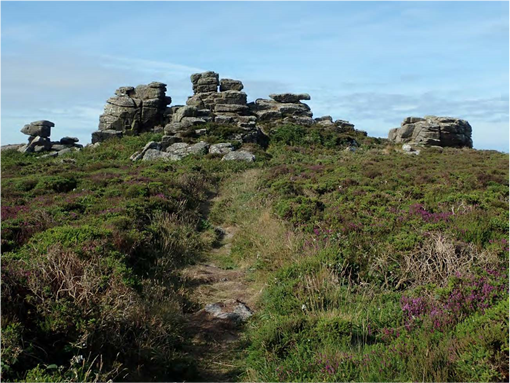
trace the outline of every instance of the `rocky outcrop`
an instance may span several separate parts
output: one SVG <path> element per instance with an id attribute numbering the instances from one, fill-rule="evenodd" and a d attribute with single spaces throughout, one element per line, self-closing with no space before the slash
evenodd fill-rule
<path id="1" fill-rule="evenodd" d="M 390 129 L 388 137 L 389 140 L 396 143 L 405 143 L 428 146 L 451 147 L 467 147 L 472 148 L 473 144 L 472 139 L 472 128 L 466 120 L 456 118 L 448 117 L 425 116 L 424 118 L 416 117 L 406 117 L 402 123 L 400 128 Z"/>
<path id="2" fill-rule="evenodd" d="M 183 137 L 207 135 L 207 128 L 203 126 L 212 122 L 218 125 L 227 125 L 239 129 L 230 139 L 246 143 L 257 143 L 263 145 L 269 140 L 261 128 L 268 125 L 273 126 L 278 124 L 293 123 L 308 126 L 316 124 L 335 127 L 340 131 L 354 130 L 354 125 L 344 120 L 334 120 L 328 116 L 313 120 L 313 114 L 309 106 L 301 101 L 311 99 L 310 95 L 305 93 L 300 94 L 286 93 L 269 95 L 270 99 L 258 99 L 248 104 L 243 82 L 233 79 L 221 79 L 218 73 L 211 71 L 193 74 L 189 77 L 192 84 L 193 95 L 187 98 L 186 105 L 168 106 L 172 99 L 166 96 L 166 85 L 158 82 L 133 87 L 127 86 L 117 89 L 115 96 L 108 99 L 104 112 L 100 117 L 99 130 L 92 134 L 92 143 L 101 142 L 112 137 L 120 137 L 125 134 L 137 134 L 148 131 L 161 132 L 179 143 Z"/>
<path id="3" fill-rule="evenodd" d="M 220 143 L 211 145 L 203 141 L 193 144 L 181 142 L 175 142 L 168 145 L 169 140 L 164 135 L 162 142 L 157 142 L 151 141 L 140 151 L 133 154 L 130 158 L 133 161 L 150 161 L 159 159 L 163 159 L 169 161 L 178 161 L 190 155 L 201 156 L 209 154 L 223 155 L 222 160 L 232 160 L 252 162 L 255 160 L 255 156 L 247 151 L 234 151 L 235 149 L 231 143 Z"/>
<path id="4" fill-rule="evenodd" d="M 135 135 L 143 132 L 154 131 L 156 127 L 164 124 L 166 116 L 167 107 L 171 102 L 171 98 L 166 96 L 166 84 L 158 82 L 153 82 L 147 85 L 140 85 L 136 87 L 128 86 L 121 87 L 115 91 L 115 96 L 108 99 L 104 108 L 104 112 L 99 119 L 99 130 L 92 134 L 92 143 L 100 142 L 112 137 L 118 137 L 124 134 L 131 134 Z"/>
<path id="5" fill-rule="evenodd" d="M 72 137 L 64 137 L 59 141 L 54 142 L 50 140 L 51 130 L 55 125 L 53 122 L 46 120 L 39 120 L 26 125 L 21 130 L 21 132 L 29 136 L 27 144 L 18 146 L 17 151 L 24 153 L 32 153 L 49 152 L 54 153 L 55 156 L 64 154 L 74 150 L 78 150 L 82 148 L 82 145 L 78 144 L 78 138 Z"/>

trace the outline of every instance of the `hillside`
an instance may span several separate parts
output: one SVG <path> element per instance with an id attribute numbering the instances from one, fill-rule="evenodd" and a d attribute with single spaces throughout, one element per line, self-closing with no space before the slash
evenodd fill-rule
<path id="1" fill-rule="evenodd" d="M 177 161 L 132 161 L 130 157 L 150 142 L 160 142 L 163 135 L 151 132 L 115 138 L 55 157 L 38 158 L 39 154 L 2 151 L 2 381 L 380 381 L 508 381 L 508 195 L 509 191 L 508 154 L 464 148 L 422 148 L 419 155 L 408 155 L 399 146 L 351 129 L 341 132 L 293 123 L 280 123 L 268 130 L 268 142 L 242 144 L 230 139 L 231 129 L 205 122 L 199 126 L 215 134 L 201 136 L 211 144 L 227 141 L 255 154 L 255 162 L 221 161 L 223 154 L 189 155 Z M 236 309 L 229 308 L 225 302 L 236 302 Z"/>

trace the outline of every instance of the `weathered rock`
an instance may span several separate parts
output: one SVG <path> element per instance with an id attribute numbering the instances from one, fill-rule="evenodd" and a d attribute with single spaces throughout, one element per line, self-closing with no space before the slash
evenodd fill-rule
<path id="1" fill-rule="evenodd" d="M 73 145 L 54 144 L 52 142 L 51 146 L 51 150 L 59 151 L 68 148 L 73 147 Z"/>
<path id="2" fill-rule="evenodd" d="M 388 135 L 389 140 L 396 143 L 406 143 L 429 146 L 454 147 L 472 147 L 472 129 L 470 125 L 467 121 L 450 117 L 446 117 L 426 116 L 425 118 L 409 117 L 402 122 L 401 128 L 391 129 Z"/>
<path id="3" fill-rule="evenodd" d="M 229 124 L 234 123 L 234 116 L 222 115 L 216 115 L 214 118 L 214 122 L 216 122 L 218 124 Z"/>
<path id="4" fill-rule="evenodd" d="M 31 123 L 30 124 L 30 125 L 39 126 L 46 126 L 53 127 L 56 125 L 52 122 L 47 120 L 37 120 L 39 121 L 35 121 Z"/>
<path id="5" fill-rule="evenodd" d="M 165 150 L 171 145 L 182 141 L 182 138 L 174 136 L 164 135 L 166 136 L 163 136 L 160 145 L 161 143 L 161 150 Z"/>
<path id="6" fill-rule="evenodd" d="M 328 125 L 332 125 L 333 123 L 333 118 L 330 116 L 323 116 L 321 117 L 315 118 L 314 120 L 317 124 Z"/>
<path id="7" fill-rule="evenodd" d="M 334 124 L 338 129 L 336 129 L 340 132 L 345 132 L 354 131 L 354 127 L 356 126 L 348 121 L 342 120 L 336 120 L 335 119 Z"/>
<path id="8" fill-rule="evenodd" d="M 45 151 L 49 151 L 51 147 L 51 143 L 48 138 L 44 137 L 37 136 L 33 139 L 27 144 L 19 148 L 18 151 L 22 153 L 28 153 Z"/>
<path id="9" fill-rule="evenodd" d="M 136 152 L 130 156 L 130 160 L 133 161 L 137 161 L 142 159 L 145 153 L 142 153 L 142 151 L 138 151 Z"/>
<path id="10" fill-rule="evenodd" d="M 208 153 L 208 150 L 210 146 L 209 144 L 203 141 L 197 143 L 186 148 L 186 152 L 193 155 L 204 155 Z"/>
<path id="11" fill-rule="evenodd" d="M 175 122 L 181 122 L 183 118 L 188 117 L 196 117 L 198 113 L 198 111 L 196 107 L 190 106 L 183 106 L 174 112 L 173 115 L 172 120 Z"/>
<path id="12" fill-rule="evenodd" d="M 221 79 L 220 84 L 220 92 L 226 91 L 230 90 L 241 91 L 244 87 L 242 82 L 238 80 L 228 79 Z"/>
<path id="13" fill-rule="evenodd" d="M 244 303 L 236 300 L 230 300 L 228 301 L 209 304 L 205 306 L 204 311 L 205 311 L 217 318 L 226 320 L 230 320 L 237 323 L 245 321 L 251 317 L 253 313 Z"/>
<path id="14" fill-rule="evenodd" d="M 217 92 L 219 84 L 219 76 L 217 73 L 210 71 L 207 72 L 194 74 L 190 76 L 192 83 L 193 87 L 193 91 L 195 94 L 202 93 Z"/>
<path id="15" fill-rule="evenodd" d="M 304 126 L 310 126 L 314 124 L 315 122 L 313 118 L 306 116 L 288 116 L 283 119 L 283 124 L 292 123 Z"/>
<path id="16" fill-rule="evenodd" d="M 251 153 L 246 151 L 240 150 L 242 151 L 233 151 L 226 154 L 222 159 L 222 161 L 242 161 L 251 162 L 255 161 L 255 156 Z"/>
<path id="17" fill-rule="evenodd" d="M 183 155 L 183 156 L 187 154 L 187 149 L 190 145 L 186 143 L 175 143 L 167 147 L 166 152 L 174 154 Z"/>
<path id="18" fill-rule="evenodd" d="M 299 103 L 293 103 L 295 104 L 287 103 L 282 103 L 277 106 L 278 110 L 282 115 L 283 116 L 305 116 L 312 117 L 312 113 L 308 105 Z"/>
<path id="19" fill-rule="evenodd" d="M 23 148 L 24 144 L 9 144 L 5 145 L 2 145 L 0 150 L 3 152 L 4 151 L 15 150 L 19 150 L 22 146 Z"/>
<path id="20" fill-rule="evenodd" d="M 21 129 L 22 133 L 30 136 L 49 137 L 51 134 L 51 127 L 54 127 L 54 125 L 51 121 L 42 120 L 40 121 L 36 121 L 26 125 Z"/>
<path id="21" fill-rule="evenodd" d="M 79 142 L 79 139 L 76 137 L 69 137 L 67 136 L 60 139 L 60 143 L 64 145 L 72 145 L 75 143 Z"/>
<path id="22" fill-rule="evenodd" d="M 269 97 L 274 100 L 281 103 L 297 103 L 301 100 L 309 100 L 311 99 L 309 94 L 303 93 L 305 94 L 303 94 L 282 93 L 284 94 L 270 94 Z"/>
<path id="23" fill-rule="evenodd" d="M 182 159 L 183 158 L 179 156 L 174 154 L 175 153 L 170 153 L 162 151 L 155 149 L 148 149 L 145 153 L 142 159 L 144 161 L 148 161 L 161 159 L 169 161 L 169 160 L 173 161 Z"/>
<path id="24" fill-rule="evenodd" d="M 220 104 L 241 105 L 246 105 L 247 103 L 247 97 L 246 93 L 239 91 L 231 90 L 230 90 L 219 93 L 216 99 L 216 104 Z"/>
<path id="25" fill-rule="evenodd" d="M 136 87 L 121 87 L 115 91 L 116 96 L 112 97 L 108 99 L 104 109 L 104 113 L 100 116 L 99 127 L 99 131 L 113 130 L 120 131 L 124 133 L 137 134 L 148 131 L 153 131 L 155 127 L 164 125 L 166 117 L 167 105 L 171 103 L 171 98 L 165 95 L 166 89 L 166 85 L 158 82 L 154 82 L 147 85 L 140 85 Z M 96 139 L 102 139 L 102 135 L 96 135 Z"/>
<path id="26" fill-rule="evenodd" d="M 92 144 L 96 144 L 95 143 L 104 141 L 108 139 L 115 138 L 120 138 L 124 135 L 122 131 L 110 130 L 99 130 L 92 133 Z"/>
<path id="27" fill-rule="evenodd" d="M 223 155 L 228 153 L 234 151 L 234 146 L 230 143 L 217 143 L 219 144 L 214 144 L 210 146 L 209 151 L 209 153 L 214 154 L 221 154 Z"/>
<path id="28" fill-rule="evenodd" d="M 202 125 L 206 123 L 206 121 L 204 118 L 194 117 L 184 117 L 181 121 L 180 123 L 182 128 L 186 129 L 187 128 L 195 126 Z"/>
<path id="29" fill-rule="evenodd" d="M 244 105 L 232 104 L 216 104 L 215 107 L 214 111 L 221 114 L 224 113 L 232 113 L 242 115 L 248 114 L 249 110 L 248 106 Z"/>
<path id="30" fill-rule="evenodd" d="M 409 117 L 405 118 L 403 123 L 406 124 L 413 123 L 426 120 L 424 118 L 416 117 Z"/>
<path id="31" fill-rule="evenodd" d="M 170 122 L 172 123 L 166 125 L 164 128 L 164 133 L 168 135 L 173 135 L 183 131 L 187 129 L 186 128 L 182 123 L 178 122 Z"/>

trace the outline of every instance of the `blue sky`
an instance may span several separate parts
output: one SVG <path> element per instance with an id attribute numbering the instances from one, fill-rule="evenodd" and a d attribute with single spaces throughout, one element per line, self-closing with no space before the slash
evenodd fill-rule
<path id="1" fill-rule="evenodd" d="M 56 122 L 51 138 L 57 139 L 65 135 L 78 136 L 82 143 L 90 142 L 90 135 L 97 127 L 105 102 L 119 86 L 161 81 L 168 84 L 167 94 L 173 98 L 173 104 L 183 104 L 192 92 L 189 76 L 198 71 L 215 70 L 222 77 L 242 80 L 249 100 L 280 92 L 308 92 L 312 98 L 308 103 L 316 116 L 327 115 L 350 121 L 373 136 L 386 137 L 389 129 L 398 126 L 405 116 L 437 115 L 464 118 L 472 124 L 475 148 L 509 151 L 509 2 L 173 2 L 1 2 L 1 97 L 2 144 L 24 142 L 27 138 L 19 131 L 23 125 L 34 120 L 47 119 Z"/>

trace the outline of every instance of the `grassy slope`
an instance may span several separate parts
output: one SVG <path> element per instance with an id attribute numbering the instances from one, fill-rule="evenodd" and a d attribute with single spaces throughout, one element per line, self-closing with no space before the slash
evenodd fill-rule
<path id="1" fill-rule="evenodd" d="M 494 152 L 463 150 L 427 151 L 416 157 L 398 153 L 374 140 L 358 137 L 364 149 L 355 153 L 341 151 L 349 136 L 286 128 L 274 133 L 269 151 L 273 157 L 253 166 L 261 169 L 237 175 L 249 165 L 221 163 L 218 159 L 188 159 L 179 163 L 132 164 L 127 158 L 151 137 L 127 138 L 73 155 L 77 163 L 62 164 L 55 160 L 40 161 L 13 153 L 2 153 L 2 372 L 4 379 L 27 378 L 93 380 L 96 372 L 102 381 L 122 370 L 117 379 L 192 379 L 192 363 L 182 351 L 185 340 L 181 313 L 191 307 L 194 300 L 179 288 L 179 268 L 204 253 L 215 240 L 211 223 L 238 226 L 230 258 L 219 260 L 225 267 L 250 269 L 249 283 L 264 289 L 246 333 L 246 348 L 236 362 L 247 380 L 281 381 L 410 380 L 486 381 L 505 379 L 508 375 L 508 155 Z M 220 195 L 207 218 L 198 208 L 220 184 Z M 76 355 L 84 355 L 86 360 L 77 364 Z"/>

